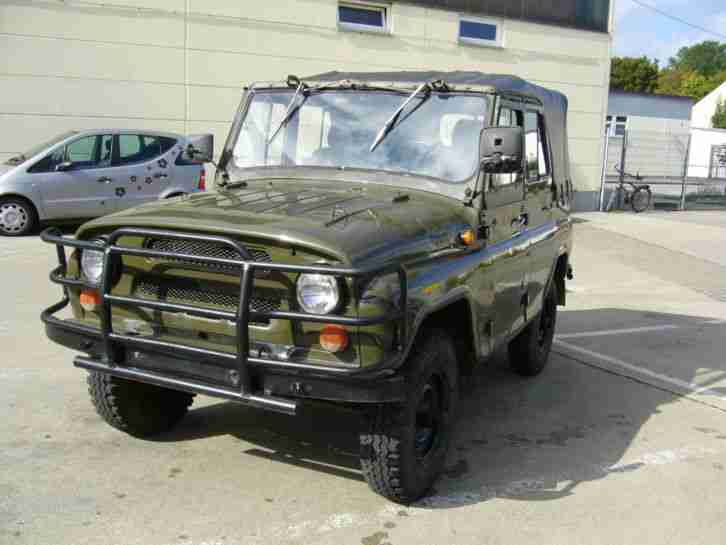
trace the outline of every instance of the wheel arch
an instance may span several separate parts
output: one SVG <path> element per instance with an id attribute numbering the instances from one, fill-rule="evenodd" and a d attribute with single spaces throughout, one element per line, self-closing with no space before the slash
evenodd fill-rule
<path id="1" fill-rule="evenodd" d="M 405 355 L 407 357 L 415 343 L 428 331 L 432 329 L 443 330 L 449 334 L 454 344 L 460 374 L 469 375 L 479 359 L 480 353 L 477 332 L 477 321 L 473 305 L 467 292 L 462 290 L 450 294 L 436 304 L 423 311 L 417 318 L 412 329 Z"/>
<path id="2" fill-rule="evenodd" d="M 38 205 L 32 198 L 27 195 L 20 193 L 10 192 L 0 194 L 0 201 L 8 199 L 18 199 L 23 201 L 29 204 L 33 209 L 36 215 L 39 220 L 43 219 L 42 213 L 42 209 Z"/>

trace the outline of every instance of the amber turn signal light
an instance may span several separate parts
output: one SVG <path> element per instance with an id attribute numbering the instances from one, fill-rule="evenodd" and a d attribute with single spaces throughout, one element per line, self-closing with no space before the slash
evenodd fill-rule
<path id="1" fill-rule="evenodd" d="M 87 311 L 92 311 L 97 309 L 102 303 L 101 296 L 97 291 L 93 290 L 82 290 L 80 296 L 80 303 L 83 309 Z"/>
<path id="2" fill-rule="evenodd" d="M 466 246 L 470 246 L 475 243 L 476 238 L 475 234 L 473 230 L 465 230 L 459 234 L 459 238 L 462 244 Z"/>
<path id="3" fill-rule="evenodd" d="M 348 331 L 344 327 L 337 325 L 326 325 L 320 333 L 320 345 L 327 351 L 333 353 L 344 351 L 347 347 L 349 343 Z"/>

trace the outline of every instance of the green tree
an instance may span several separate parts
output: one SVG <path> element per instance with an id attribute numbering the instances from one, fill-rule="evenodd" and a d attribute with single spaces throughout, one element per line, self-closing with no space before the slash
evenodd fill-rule
<path id="1" fill-rule="evenodd" d="M 712 119 L 713 128 L 726 129 L 726 99 L 720 101 L 718 105 L 715 113 Z"/>
<path id="2" fill-rule="evenodd" d="M 611 88 L 631 92 L 654 93 L 658 85 L 658 81 L 659 69 L 657 60 L 651 60 L 644 56 L 639 58 L 625 57 L 616 57 L 612 59 L 611 76 Z"/>
<path id="3" fill-rule="evenodd" d="M 680 96 L 685 96 L 683 90 L 683 81 L 690 72 L 674 68 L 668 68 L 662 70 L 659 75 L 656 92 L 660 94 Z"/>
<path id="4" fill-rule="evenodd" d="M 691 72 L 686 74 L 682 82 L 682 95 L 691 97 L 698 101 L 702 99 L 710 93 L 716 88 L 715 82 L 713 80 L 695 72 Z"/>
<path id="5" fill-rule="evenodd" d="M 675 56 L 669 60 L 669 68 L 695 72 L 707 78 L 711 78 L 720 72 L 726 70 L 726 43 L 720 43 L 716 41 L 705 41 L 694 45 L 681 48 Z"/>

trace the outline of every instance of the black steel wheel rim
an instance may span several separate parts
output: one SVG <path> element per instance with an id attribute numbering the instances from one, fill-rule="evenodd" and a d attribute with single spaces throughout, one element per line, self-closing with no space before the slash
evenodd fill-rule
<path id="1" fill-rule="evenodd" d="M 424 387 L 423 391 L 416 409 L 414 444 L 417 460 L 422 460 L 437 447 L 441 439 L 445 410 L 441 382 L 436 376 L 432 376 Z"/>

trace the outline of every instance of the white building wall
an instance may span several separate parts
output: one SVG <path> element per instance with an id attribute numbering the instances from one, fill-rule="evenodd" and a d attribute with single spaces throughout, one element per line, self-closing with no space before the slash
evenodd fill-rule
<path id="1" fill-rule="evenodd" d="M 580 191 L 594 193 L 599 189 L 604 123 L 609 82 L 611 36 L 604 34 L 504 19 L 504 49 L 460 45 L 457 40 L 458 13 L 394 3 L 391 7 L 392 35 L 377 35 L 339 31 L 336 24 L 337 0 L 116 0 L 111 4 L 71 0 L 57 1 L 10 0 L 0 5 L 0 133 L 0 160 L 64 130 L 107 126 L 150 128 L 180 132 L 214 132 L 218 149 L 222 145 L 245 83 L 257 80 L 279 80 L 291 73 L 302 76 L 329 70 L 465 69 L 496 73 L 512 73 L 566 93 L 570 102 L 569 130 L 573 180 Z"/>
<path id="2" fill-rule="evenodd" d="M 713 146 L 722 146 L 726 145 L 726 130 L 712 129 L 702 129 L 694 128 L 692 132 L 692 142 L 689 160 L 688 176 L 692 177 L 705 178 L 709 177 L 711 162 L 711 155 Z"/>
<path id="3" fill-rule="evenodd" d="M 726 82 L 719 87 L 695 105 L 693 109 L 692 120 L 693 127 L 702 128 L 713 128 L 712 119 L 716 111 L 718 104 L 722 101 L 726 101 Z"/>

